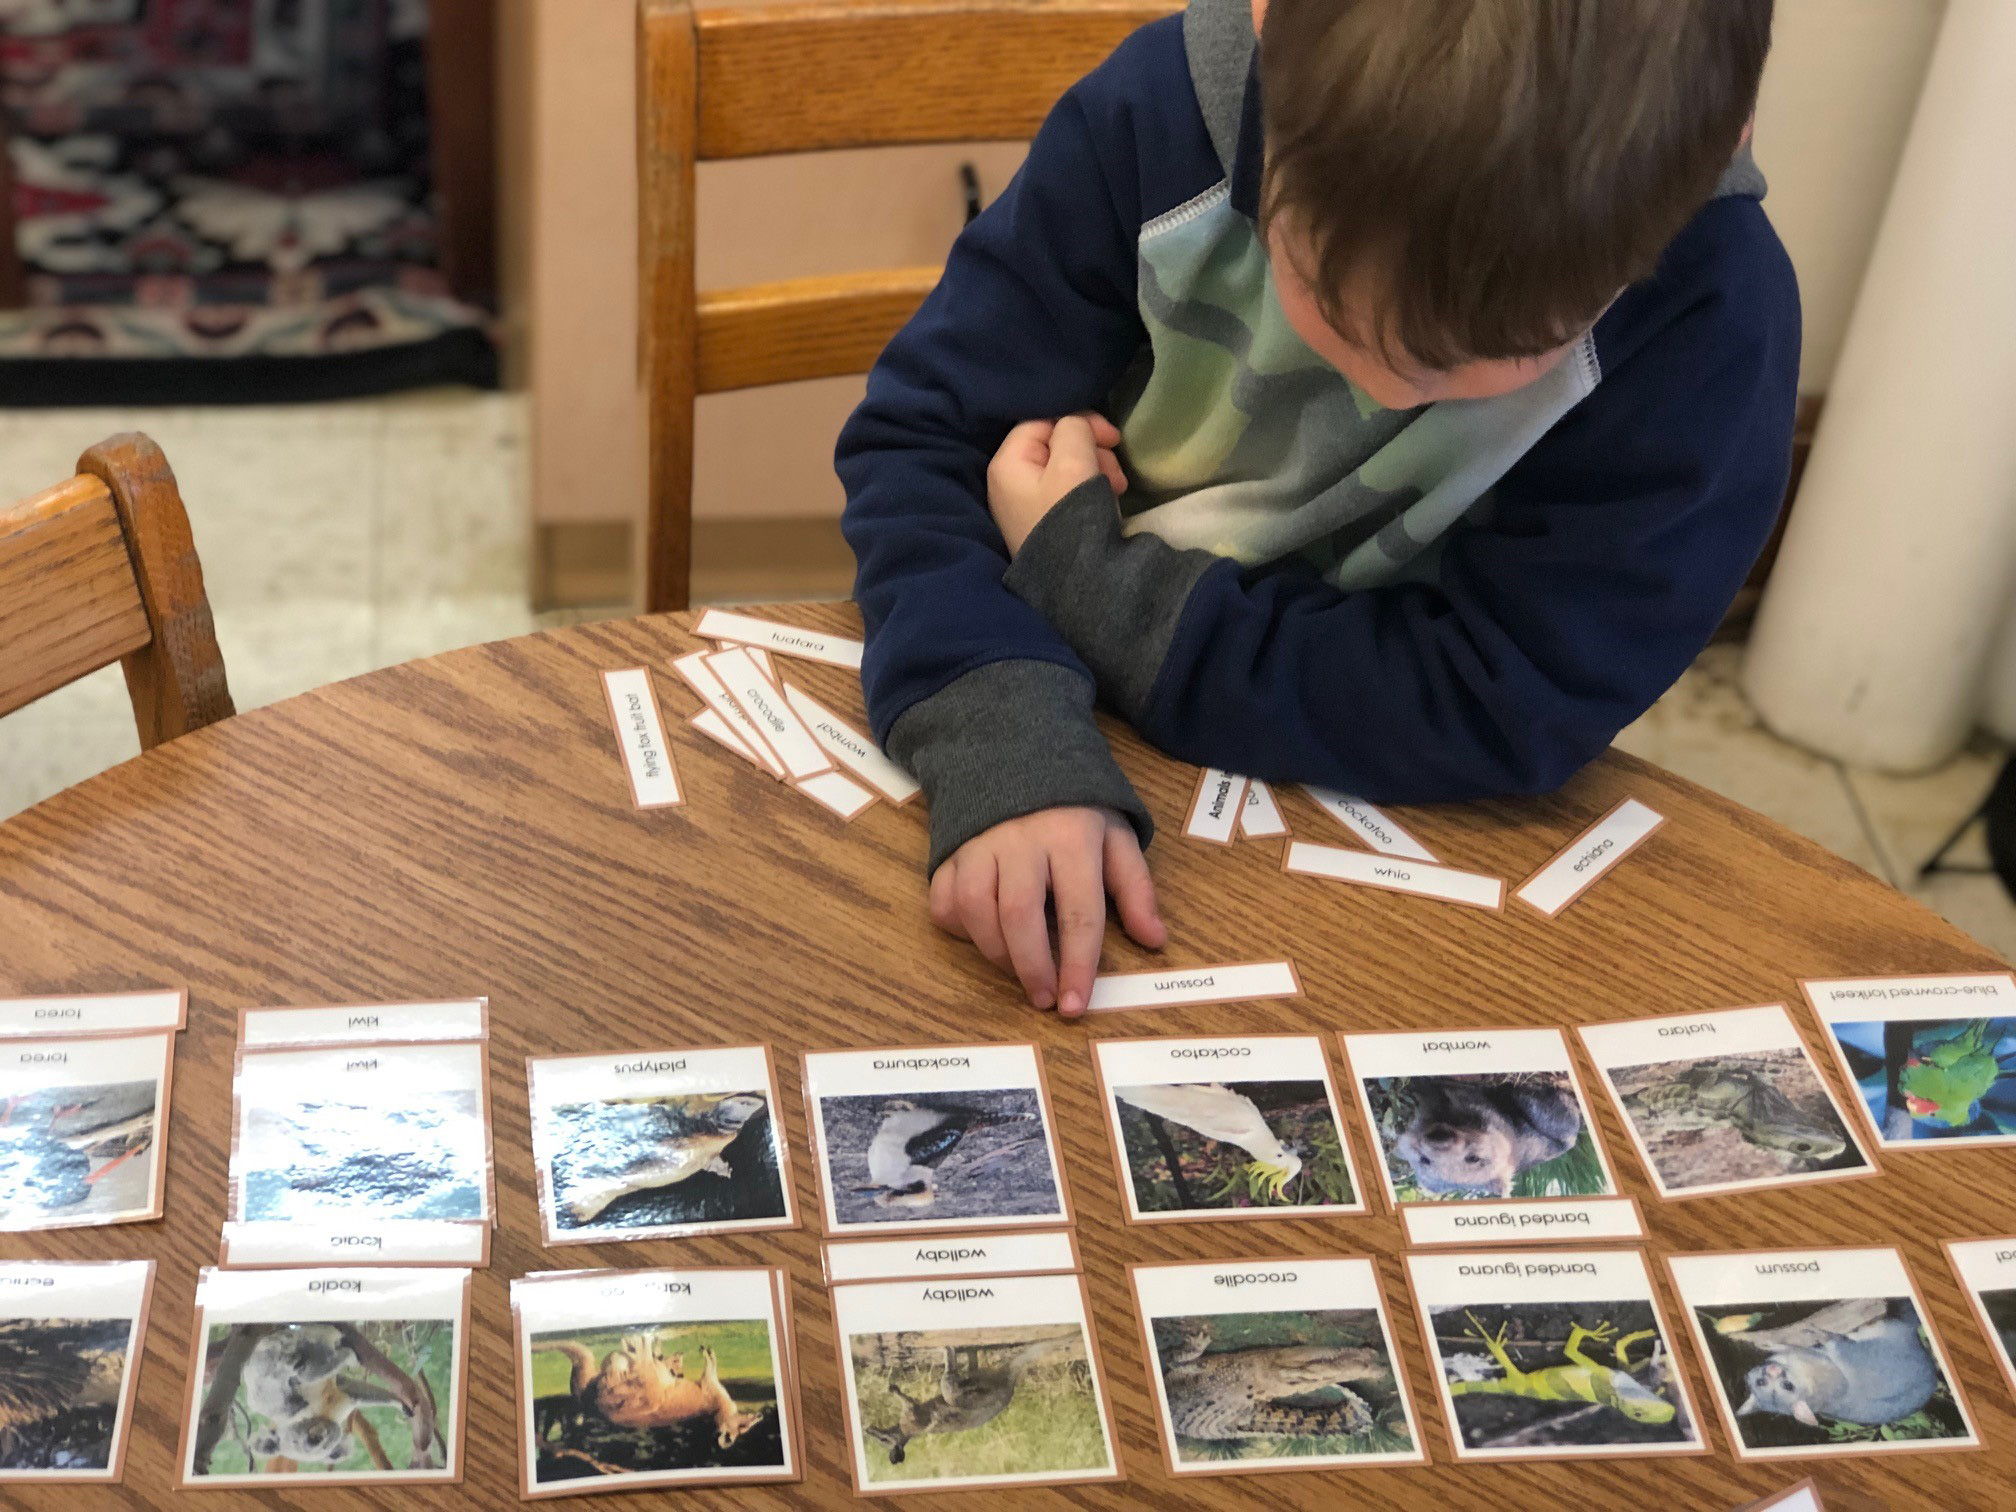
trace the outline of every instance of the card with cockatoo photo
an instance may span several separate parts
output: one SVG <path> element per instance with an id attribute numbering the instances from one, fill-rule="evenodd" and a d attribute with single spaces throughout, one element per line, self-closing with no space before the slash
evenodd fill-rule
<path id="1" fill-rule="evenodd" d="M 1363 1213 L 1366 1207 L 1323 1044 L 1315 1035 L 1254 1036 L 1101 1040 L 1092 1046 L 1118 1165 L 1125 1216 L 1134 1223 Z"/>

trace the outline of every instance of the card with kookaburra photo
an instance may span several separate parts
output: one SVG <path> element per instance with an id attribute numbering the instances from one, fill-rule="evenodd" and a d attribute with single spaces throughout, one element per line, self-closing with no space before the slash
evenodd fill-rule
<path id="1" fill-rule="evenodd" d="M 1040 1052 L 1027 1043 L 914 1047 L 810 1053 L 804 1059 L 804 1087 L 827 1234 L 1058 1225 L 1071 1217 Z"/>
<path id="2" fill-rule="evenodd" d="M 155 1267 L 153 1260 L 104 1262 L 0 1261 L 0 1482 L 113 1483 L 121 1477 Z"/>
<path id="3" fill-rule="evenodd" d="M 546 1244 L 552 1245 L 792 1227 L 797 1223 L 772 1061 L 766 1046 L 655 1050 L 531 1059 L 526 1063 L 533 1150 Z"/>
<path id="4" fill-rule="evenodd" d="M 1258 1035 L 1233 1037 L 1104 1039 L 1093 1044 L 1128 1219 L 1137 1222 L 1346 1214 L 1366 1211 L 1323 1044 L 1315 1035 Z"/>

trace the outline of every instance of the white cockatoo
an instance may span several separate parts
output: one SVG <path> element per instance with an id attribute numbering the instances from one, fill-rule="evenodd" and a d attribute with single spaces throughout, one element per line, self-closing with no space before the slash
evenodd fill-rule
<path id="1" fill-rule="evenodd" d="M 1119 1087 L 1114 1090 L 1118 1100 L 1211 1139 L 1236 1145 L 1253 1157 L 1253 1165 L 1264 1177 L 1269 1199 L 1279 1201 L 1285 1187 L 1303 1170 L 1302 1158 L 1285 1147 L 1269 1128 L 1253 1100 L 1220 1083 L 1185 1083 Z"/>

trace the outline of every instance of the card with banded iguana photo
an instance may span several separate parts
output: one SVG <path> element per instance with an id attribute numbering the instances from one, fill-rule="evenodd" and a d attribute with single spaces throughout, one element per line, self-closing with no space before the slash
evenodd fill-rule
<path id="1" fill-rule="evenodd" d="M 1641 1250 L 1561 1250 L 1409 1254 L 1406 1264 L 1457 1460 L 1487 1460 L 1705 1453 L 1709 1450 Z"/>
<path id="2" fill-rule="evenodd" d="M 1860 1109 L 1882 1149 L 2016 1143 L 2016 974 L 2002 973 L 1819 981 L 1802 983 L 1857 1094 Z"/>

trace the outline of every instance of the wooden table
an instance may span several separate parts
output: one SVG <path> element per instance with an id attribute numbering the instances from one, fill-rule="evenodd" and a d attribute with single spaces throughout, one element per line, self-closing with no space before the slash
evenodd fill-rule
<path id="1" fill-rule="evenodd" d="M 878 807 L 847 826 L 712 746 L 683 724 L 695 701 L 668 673 L 659 681 L 690 802 L 678 810 L 633 811 L 596 673 L 696 649 L 686 616 L 581 627 L 467 650 L 336 685 L 176 741 L 0 825 L 0 995 L 188 985 L 193 1009 L 178 1055 L 164 1223 L 5 1237 L 4 1257 L 158 1257 L 161 1267 L 123 1490 L 0 1489 L 0 1506 L 169 1507 L 196 1268 L 214 1261 L 223 1212 L 234 1015 L 243 1006 L 490 996 L 500 1233 L 475 1293 L 465 1487 L 202 1494 L 187 1506 L 505 1506 L 517 1497 L 508 1279 L 539 1268 L 784 1262 L 794 1277 L 809 1469 L 802 1487 L 684 1493 L 696 1506 L 840 1506 L 851 1501 L 827 1306 L 813 1231 L 546 1251 L 539 1245 L 523 1075 L 526 1054 L 768 1040 L 776 1047 L 792 1150 L 807 1150 L 796 1057 L 805 1048 L 1035 1037 L 1045 1049 L 1129 1480 L 1111 1486 L 989 1494 L 990 1504 L 1336 1506 L 1729 1508 L 1799 1480 L 1811 1463 L 1737 1464 L 1689 1345 L 1690 1376 L 1716 1455 L 1685 1459 L 1455 1467 L 1403 1283 L 1395 1218 L 1124 1227 L 1086 1044 L 1091 1035 L 1562 1023 L 1795 999 L 1798 977 L 1994 969 L 1993 955 L 1867 874 L 1764 819 L 1641 762 L 1612 754 L 1552 798 L 1408 812 L 1405 823 L 1452 864 L 1519 879 L 1626 793 L 1670 816 L 1661 835 L 1554 923 L 1521 908 L 1496 915 L 1282 874 L 1277 842 L 1208 847 L 1179 837 L 1195 773 L 1115 730 L 1122 758 L 1163 828 L 1152 859 L 1171 936 L 1167 965 L 1291 957 L 1307 989 L 1303 1000 L 1128 1015 L 1084 1027 L 1032 1012 L 974 952 L 933 932 L 924 912 L 922 806 Z M 1300 1253 L 1376 1254 L 1434 1466 L 1170 1482 L 1158 1445 L 1124 1262 Z M 1940 1238 L 2016 1232 L 2016 1156 L 2004 1151 L 1888 1156 L 1883 1178 L 1672 1204 L 1654 1200 L 1608 1103 L 1597 1113 L 1627 1187 L 1643 1198 L 1655 1250 L 1893 1241 L 1906 1250 L 1990 1447 L 1977 1453 L 1836 1460 L 1813 1468 L 1834 1506 L 2006 1507 L 2016 1469 L 2016 1418 L 1999 1370 L 1937 1247 Z M 794 660 L 787 673 L 843 712 L 861 709 L 852 675 Z M 851 607 L 792 606 L 759 613 L 858 634 Z M 1300 794 L 1282 794 L 1291 827 L 1309 839 L 1342 837 Z M 1108 969 L 1152 964 L 1114 932 Z M 816 1216 L 810 1160 L 797 1159 L 798 1202 Z M 1362 1174 L 1375 1170 L 1353 1113 Z"/>

